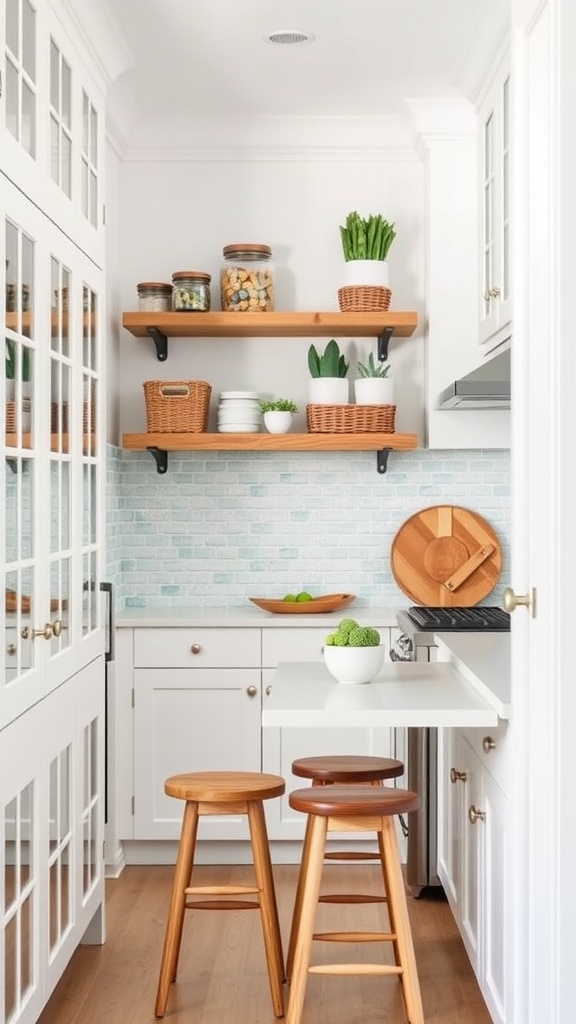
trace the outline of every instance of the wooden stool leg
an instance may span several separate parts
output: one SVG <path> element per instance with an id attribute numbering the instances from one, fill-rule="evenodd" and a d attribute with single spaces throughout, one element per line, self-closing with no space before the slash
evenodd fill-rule
<path id="1" fill-rule="evenodd" d="M 328 819 L 314 814 L 310 819 L 311 823 L 307 865 L 305 874 L 299 925 L 296 937 L 292 977 L 286 1020 L 286 1024 L 300 1024 L 308 974 L 316 911 L 322 874 Z"/>
<path id="2" fill-rule="evenodd" d="M 198 822 L 198 804 L 187 800 L 185 806 L 174 876 L 171 900 L 168 916 L 155 1005 L 155 1018 L 164 1017 L 171 982 L 175 980 L 181 941 L 186 899 L 185 889 L 189 885 L 191 877 Z"/>
<path id="3" fill-rule="evenodd" d="M 286 965 L 286 980 L 290 980 L 292 976 L 296 940 L 300 925 L 304 884 L 305 879 L 308 871 L 309 849 L 311 829 L 311 818 L 309 815 L 306 821 L 305 832 L 302 849 L 301 862 L 299 869 L 290 934 Z"/>
<path id="4" fill-rule="evenodd" d="M 394 821 L 393 817 L 382 817 L 381 838 L 382 849 L 384 856 L 385 871 L 391 929 L 396 933 L 395 951 L 402 969 L 401 980 L 407 1019 L 410 1024 L 424 1024 L 424 1018 L 410 923 L 404 882 L 398 850 Z"/>
<path id="5" fill-rule="evenodd" d="M 282 987 L 284 979 L 284 964 L 276 899 L 264 811 L 262 801 L 250 801 L 247 806 L 256 881 L 260 892 L 260 908 L 265 949 L 273 1008 L 276 1017 L 284 1017 L 284 1004 Z"/>

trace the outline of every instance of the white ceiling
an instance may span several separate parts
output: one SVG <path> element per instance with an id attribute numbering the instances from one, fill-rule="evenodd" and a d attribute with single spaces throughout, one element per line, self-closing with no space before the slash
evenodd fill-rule
<path id="1" fill-rule="evenodd" d="M 133 62 L 113 86 L 111 98 L 128 99 L 138 116 L 202 112 L 209 115 L 384 115 L 396 113 L 403 99 L 471 95 L 480 66 L 503 37 L 510 0 L 205 0 L 107 0 L 109 14 Z M 288 46 L 268 43 L 266 36 L 275 30 L 297 30 L 314 34 L 313 42 Z"/>

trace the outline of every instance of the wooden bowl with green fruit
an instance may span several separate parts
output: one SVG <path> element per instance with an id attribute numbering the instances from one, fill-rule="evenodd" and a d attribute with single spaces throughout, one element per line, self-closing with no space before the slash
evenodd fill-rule
<path id="1" fill-rule="evenodd" d="M 286 594 L 282 599 L 250 598 L 251 602 L 266 611 L 276 614 L 303 614 L 326 613 L 342 609 L 351 604 L 355 599 L 357 595 L 341 593 L 319 596 L 314 596 L 307 591 Z"/>

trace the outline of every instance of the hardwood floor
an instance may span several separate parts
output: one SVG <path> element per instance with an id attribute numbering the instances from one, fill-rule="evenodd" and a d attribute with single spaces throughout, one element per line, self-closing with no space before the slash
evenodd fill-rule
<path id="1" fill-rule="evenodd" d="M 173 869 L 165 866 L 129 866 L 118 879 L 107 881 L 107 943 L 101 947 L 79 947 L 37 1024 L 146 1024 L 154 1021 L 154 1003 Z M 199 912 L 186 914 L 177 983 L 172 986 L 164 1020 L 169 1024 L 272 1024 L 275 1020 L 271 1007 L 258 912 Z M 409 903 L 426 1023 L 431 1024 L 491 1024 L 447 903 L 431 892 Z M 309 977 L 302 1024 L 405 1024 L 400 988 L 396 978 L 314 976 Z M 381 891 L 378 870 L 372 865 L 326 865 L 322 891 Z M 359 907 L 325 904 L 318 908 L 317 928 L 355 927 L 357 913 L 366 928 L 381 928 L 386 909 L 376 903 Z M 297 867 L 283 865 L 273 868 L 285 952 L 287 947 Z M 333 943 L 313 943 L 313 962 L 335 961 L 340 951 L 343 960 L 378 960 L 378 950 L 391 963 L 390 947 L 370 943 L 357 947 L 351 958 L 350 948 Z M 228 883 L 252 879 L 250 867 L 198 867 L 194 871 L 195 884 Z"/>

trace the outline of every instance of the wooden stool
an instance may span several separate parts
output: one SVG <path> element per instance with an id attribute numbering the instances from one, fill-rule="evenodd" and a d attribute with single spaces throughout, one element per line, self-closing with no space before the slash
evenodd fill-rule
<path id="1" fill-rule="evenodd" d="M 329 756 L 315 756 L 297 759 L 292 764 L 292 773 L 298 777 L 311 779 L 313 787 L 337 784 L 363 784 L 381 787 L 383 781 L 401 776 L 404 772 L 404 764 L 399 760 L 374 756 L 350 755 L 333 755 Z M 301 866 L 297 884 L 286 964 L 286 978 L 291 978 L 294 959 L 295 943 L 300 920 L 304 879 L 304 872 Z M 356 861 L 380 859 L 380 852 L 358 851 L 325 851 L 324 859 Z M 386 902 L 386 896 L 362 896 L 355 894 L 350 896 L 325 894 L 319 897 L 319 902 L 334 903 Z M 302 866 L 307 862 L 311 820 L 307 819 L 301 860 Z"/>
<path id="2" fill-rule="evenodd" d="M 401 982 L 408 1024 L 424 1024 L 423 1012 L 405 890 L 398 849 L 393 815 L 418 809 L 420 797 L 414 792 L 382 786 L 330 786 L 298 790 L 290 794 L 289 803 L 292 808 L 308 815 L 310 839 L 302 860 L 303 886 L 302 902 L 296 938 L 292 977 L 286 1024 L 300 1024 L 308 974 L 345 975 L 398 975 Z M 328 831 L 376 831 L 378 839 L 390 925 L 390 932 L 339 932 L 314 933 L 314 923 L 324 860 L 326 838 Z M 388 941 L 394 943 L 395 965 L 342 963 L 310 966 L 312 940 L 344 942 L 367 942 Z"/>
<path id="3" fill-rule="evenodd" d="M 163 951 L 155 1007 L 155 1017 L 162 1017 L 165 1012 L 170 985 L 176 978 L 183 927 L 185 909 L 260 909 L 269 980 L 274 1014 L 277 1018 L 284 1015 L 283 991 L 284 967 L 277 908 L 263 804 L 264 800 L 282 796 L 285 790 L 285 779 L 276 775 L 246 772 L 201 772 L 172 776 L 165 781 L 165 792 L 170 796 L 186 801 L 184 811 Z M 256 886 L 212 886 L 190 887 L 199 816 L 246 814 L 248 818 Z M 195 894 L 201 896 L 214 895 L 227 898 L 223 900 L 205 900 L 190 902 L 188 897 Z M 257 900 L 234 900 L 229 897 L 255 895 Z"/>

